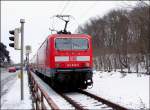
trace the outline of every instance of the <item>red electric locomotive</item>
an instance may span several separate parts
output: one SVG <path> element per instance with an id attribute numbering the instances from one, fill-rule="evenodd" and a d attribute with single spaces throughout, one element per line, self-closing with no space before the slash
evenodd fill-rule
<path id="1" fill-rule="evenodd" d="M 93 63 L 92 58 L 92 45 L 91 36 L 83 34 L 71 34 L 65 30 L 55 34 L 49 35 L 39 48 L 36 55 L 35 54 L 32 60 L 32 66 L 33 70 L 44 75 L 48 77 L 51 82 L 52 87 L 67 87 L 80 88 L 84 89 L 86 88 L 93 83 L 92 78 L 93 73 L 92 70 Z"/>

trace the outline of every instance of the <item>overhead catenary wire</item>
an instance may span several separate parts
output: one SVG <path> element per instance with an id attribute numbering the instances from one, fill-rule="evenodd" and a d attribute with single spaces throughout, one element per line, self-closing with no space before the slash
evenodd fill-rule
<path id="1" fill-rule="evenodd" d="M 92 6 L 95 6 L 96 2 L 95 2 L 91 4 L 85 11 L 80 14 L 80 18 L 84 19 L 83 18 L 83 14 L 85 16 L 88 12 L 90 10 L 94 7 Z M 65 12 L 68 7 L 70 3 L 70 1 L 69 0 L 67 1 L 66 2 L 60 12 L 60 16 L 61 15 Z M 54 16 L 51 18 L 53 18 L 52 23 L 52 27 L 53 29 L 50 31 L 54 31 L 53 28 L 54 30 Z M 77 27 L 79 26 L 79 22 L 72 16 L 70 17 L 73 19 L 74 19 L 78 26 Z M 74 23 L 72 24 L 68 27 L 72 27 L 73 24 L 74 26 Z"/>
<path id="2" fill-rule="evenodd" d="M 65 3 L 65 4 L 63 8 L 60 13 L 60 15 L 63 14 L 63 13 L 68 6 L 70 2 L 69 0 Z"/>
<path id="3" fill-rule="evenodd" d="M 95 7 L 96 2 L 95 2 L 89 6 L 86 10 L 79 15 L 79 19 L 80 17 L 82 20 L 89 11 L 90 9 L 91 11 L 91 7 L 92 9 L 94 5 Z M 77 24 L 77 26 L 78 28 L 80 24 L 79 23 L 75 18 L 75 17 L 72 16 L 72 20 L 73 18 Z M 70 27 L 72 27 L 73 24 L 69 26 Z M 73 31 L 76 32 L 76 31 L 77 30 Z M 84 17 L 83 16 L 84 14 Z"/>
<path id="4" fill-rule="evenodd" d="M 61 16 L 65 10 L 68 6 L 70 2 L 69 0 L 67 1 L 66 2 L 60 13 Z M 50 29 L 52 34 L 52 31 L 56 31 L 56 32 L 58 31 L 54 29 L 54 17 L 56 17 L 56 15 L 53 16 L 49 18 L 52 19 L 52 28 L 53 29 L 49 28 L 49 31 Z M 59 8 L 58 7 L 58 9 L 59 9 Z"/>
<path id="5" fill-rule="evenodd" d="M 90 10 L 95 6 L 97 2 L 95 2 L 88 7 L 90 8 L 88 8 L 83 12 L 79 15 L 79 17 L 83 19 L 86 15 L 89 11 Z M 84 17 L 83 16 L 84 14 Z M 82 16 L 83 17 L 81 17 L 81 16 Z"/>
<path id="6" fill-rule="evenodd" d="M 56 28 L 55 30 L 54 27 L 54 16 L 49 18 L 53 21 L 52 22 L 51 24 L 52 24 L 49 29 L 51 32 L 52 35 L 54 31 L 57 32 Z"/>

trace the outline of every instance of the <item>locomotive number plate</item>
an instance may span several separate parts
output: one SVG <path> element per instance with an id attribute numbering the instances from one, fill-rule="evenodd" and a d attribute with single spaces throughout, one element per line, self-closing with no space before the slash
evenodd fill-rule
<path id="1" fill-rule="evenodd" d="M 69 56 L 69 61 L 76 61 L 77 59 L 77 57 L 75 56 Z"/>

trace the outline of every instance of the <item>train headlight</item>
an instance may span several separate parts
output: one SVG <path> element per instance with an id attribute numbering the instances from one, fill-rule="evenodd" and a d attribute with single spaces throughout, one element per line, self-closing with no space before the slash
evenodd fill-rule
<path id="1" fill-rule="evenodd" d="M 90 65 L 89 61 L 88 63 L 87 61 L 85 64 L 85 67 L 89 67 Z"/>
<path id="2" fill-rule="evenodd" d="M 59 68 L 60 66 L 61 65 L 57 63 L 56 66 L 56 68 Z"/>

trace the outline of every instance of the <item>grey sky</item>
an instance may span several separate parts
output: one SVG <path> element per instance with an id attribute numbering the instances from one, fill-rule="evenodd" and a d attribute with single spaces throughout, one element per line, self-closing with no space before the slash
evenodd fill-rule
<path id="1" fill-rule="evenodd" d="M 32 46 L 32 50 L 31 57 L 34 55 L 38 48 L 45 39 L 50 33 L 49 29 L 52 25 L 50 24 L 54 21 L 53 20 L 49 18 L 54 15 L 59 14 L 62 12 L 62 14 L 67 14 L 71 15 L 75 17 L 76 21 L 72 20 L 72 24 L 68 25 L 68 29 L 72 32 L 76 29 L 78 25 L 77 23 L 82 24 L 86 22 L 89 18 L 99 16 L 103 16 L 107 13 L 112 9 L 120 8 L 123 7 L 127 7 L 127 3 L 133 6 L 138 2 L 134 1 L 86 1 L 1 1 L 1 42 L 3 42 L 7 47 L 7 48 L 10 52 L 11 59 L 15 62 L 20 62 L 20 51 L 16 50 L 13 49 L 8 46 L 10 42 L 8 38 L 10 36 L 9 34 L 9 30 L 11 30 L 17 27 L 20 27 L 20 20 L 21 18 L 25 19 L 26 23 L 25 24 L 25 36 L 24 41 L 25 39 L 25 45 L 30 45 Z M 55 21 L 55 26 L 56 28 L 57 24 Z M 66 6 L 66 8 L 63 7 Z"/>

